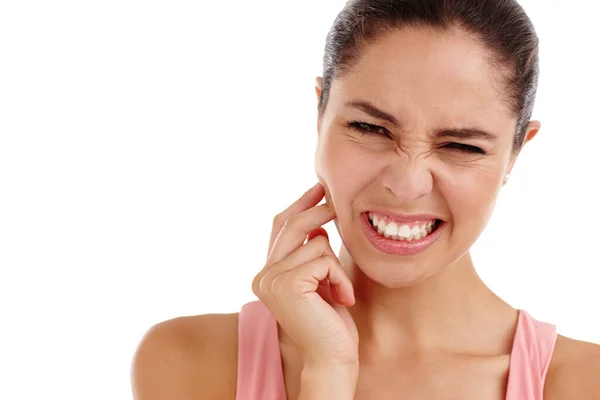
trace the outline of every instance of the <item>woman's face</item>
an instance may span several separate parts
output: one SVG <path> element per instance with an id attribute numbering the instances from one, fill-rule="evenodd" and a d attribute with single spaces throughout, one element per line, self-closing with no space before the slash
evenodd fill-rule
<path id="1" fill-rule="evenodd" d="M 443 33 L 427 28 L 397 31 L 368 44 L 352 71 L 333 81 L 326 110 L 319 121 L 319 138 L 316 156 L 316 173 L 326 189 L 327 200 L 336 209 L 336 224 L 345 247 L 361 270 L 372 279 L 388 287 L 402 287 L 424 280 L 461 258 L 479 236 L 488 221 L 504 178 L 514 163 L 512 147 L 516 118 L 503 100 L 504 89 L 499 71 L 490 66 L 485 49 L 460 33 Z M 367 216 L 378 216 L 379 227 L 392 235 L 387 239 L 376 233 Z M 527 139 L 531 139 L 539 127 L 531 124 Z M 434 230 L 428 234 L 427 229 L 430 221 Z"/>

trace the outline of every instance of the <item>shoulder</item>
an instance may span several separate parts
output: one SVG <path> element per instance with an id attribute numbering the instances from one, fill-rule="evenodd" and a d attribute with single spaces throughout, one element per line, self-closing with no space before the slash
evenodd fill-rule
<path id="1" fill-rule="evenodd" d="M 158 323 L 149 329 L 140 342 L 133 359 L 131 371 L 131 380 L 134 400 L 151 400 L 168 398 L 182 400 L 202 398 L 234 399 L 236 390 L 237 368 L 237 341 L 238 313 L 232 314 L 211 314 L 177 318 Z"/>
<path id="2" fill-rule="evenodd" d="M 600 345 L 573 339 L 558 335 L 554 351 L 546 379 L 544 394 L 544 400 L 565 400 L 569 399 L 588 400 L 600 398 Z"/>

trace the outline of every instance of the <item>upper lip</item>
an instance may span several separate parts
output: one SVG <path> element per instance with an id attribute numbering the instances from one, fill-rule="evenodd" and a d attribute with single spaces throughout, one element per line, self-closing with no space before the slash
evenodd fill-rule
<path id="1" fill-rule="evenodd" d="M 412 221 L 433 220 L 439 219 L 440 221 L 444 219 L 435 214 L 427 213 L 410 214 L 406 213 L 399 213 L 391 211 L 380 209 L 372 209 L 367 211 L 367 213 L 372 212 L 383 214 L 392 218 L 397 221 L 406 221 L 408 222 Z"/>

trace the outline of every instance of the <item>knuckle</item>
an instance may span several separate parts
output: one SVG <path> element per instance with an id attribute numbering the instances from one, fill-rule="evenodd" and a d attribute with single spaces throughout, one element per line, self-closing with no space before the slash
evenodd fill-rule
<path id="1" fill-rule="evenodd" d="M 286 211 L 285 211 L 276 215 L 273 221 L 274 225 L 274 229 L 275 228 L 279 230 L 282 229 L 290 224 L 290 219 L 295 221 L 295 215 L 290 215 L 290 213 Z"/>
<path id="2" fill-rule="evenodd" d="M 337 266 L 337 258 L 329 254 L 326 254 L 322 256 L 322 260 L 323 264 L 329 267 L 333 267 Z"/>
<path id="3" fill-rule="evenodd" d="M 273 291 L 274 283 L 278 276 L 273 269 L 276 266 L 271 266 L 269 270 L 267 270 L 259 281 L 258 285 L 260 292 L 264 294 L 269 293 Z"/>
<path id="4" fill-rule="evenodd" d="M 285 221 L 286 217 L 284 214 L 285 213 L 280 213 L 276 215 L 273 220 L 273 226 L 275 227 L 282 226 Z"/>
<path id="5" fill-rule="evenodd" d="M 329 254 L 325 254 L 320 257 L 320 261 L 322 264 L 326 264 L 328 265 L 332 262 L 332 258 Z"/>
<path id="6" fill-rule="evenodd" d="M 288 217 L 283 221 L 282 228 L 287 229 L 288 229 L 296 224 L 296 218 L 293 216 L 289 217 Z"/>
<path id="7" fill-rule="evenodd" d="M 286 290 L 287 282 L 286 274 L 280 274 L 272 279 L 270 286 L 270 289 L 273 294 L 278 295 L 284 294 L 289 290 Z"/>
<path id="8" fill-rule="evenodd" d="M 274 288 L 275 292 L 281 298 L 300 295 L 304 291 L 306 284 L 303 279 L 298 276 L 298 270 L 294 271 L 290 271 L 277 277 L 277 282 Z"/>
<path id="9" fill-rule="evenodd" d="M 260 298 L 262 296 L 263 298 L 266 292 L 267 292 L 269 279 L 271 274 L 269 274 L 270 270 L 266 270 L 261 272 L 254 277 L 252 284 L 253 293 Z"/>
<path id="10" fill-rule="evenodd" d="M 264 275 L 263 274 L 260 274 L 256 275 L 252 282 L 252 289 L 253 293 L 257 296 L 259 296 L 261 292 L 261 282 L 263 278 Z"/>

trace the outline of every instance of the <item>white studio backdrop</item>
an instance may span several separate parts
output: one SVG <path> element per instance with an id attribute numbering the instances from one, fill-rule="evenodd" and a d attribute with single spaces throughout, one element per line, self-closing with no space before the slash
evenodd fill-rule
<path id="1" fill-rule="evenodd" d="M 0 2 L 0 399 L 130 399 L 130 361 L 143 334 L 154 323 L 177 316 L 238 311 L 243 303 L 254 300 L 250 281 L 263 265 L 273 216 L 315 183 L 313 158 L 317 135 L 314 78 L 320 74 L 325 36 L 345 0 L 259 1 L 8 1 Z M 598 3 L 593 1 L 529 1 L 523 2 L 541 37 L 541 78 L 534 118 L 542 120 L 542 131 L 524 151 L 500 197 L 494 217 L 472 252 L 482 278 L 513 306 L 528 310 L 534 317 L 556 324 L 561 334 L 600 343 L 598 262 L 598 174 L 600 82 Z M 340 242 L 332 224 L 327 225 L 335 250 Z"/>

